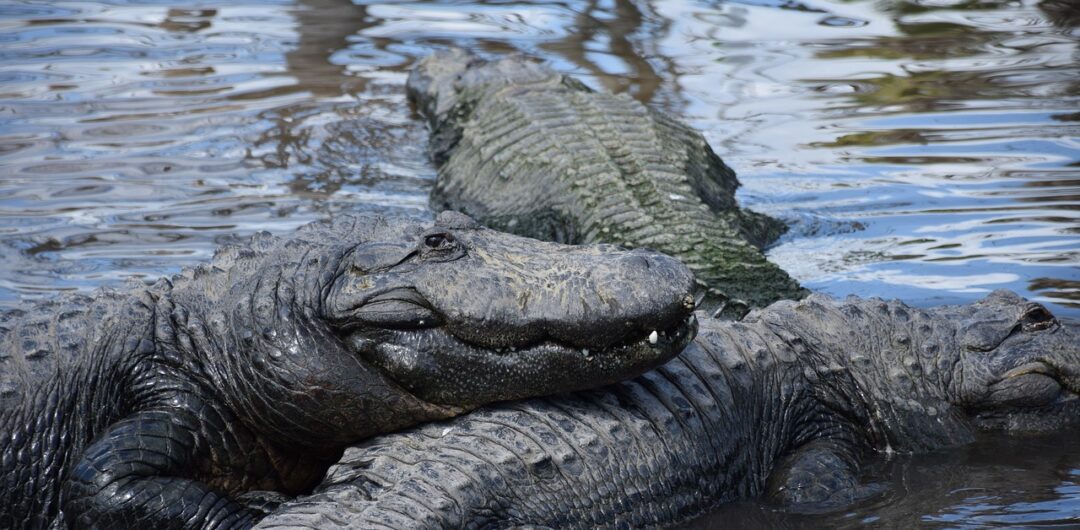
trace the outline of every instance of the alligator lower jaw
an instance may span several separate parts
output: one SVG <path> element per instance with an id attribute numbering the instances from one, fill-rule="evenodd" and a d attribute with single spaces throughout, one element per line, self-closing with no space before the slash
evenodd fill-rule
<path id="1" fill-rule="evenodd" d="M 465 342 L 456 337 L 444 326 L 411 330 L 380 329 L 351 333 L 346 340 L 347 345 L 363 360 L 381 371 L 388 381 L 420 399 L 433 404 L 478 406 L 485 403 L 593 388 L 639 375 L 669 360 L 683 350 L 696 335 L 697 321 L 690 315 L 678 324 L 655 332 L 642 333 L 637 340 L 594 351 L 545 341 L 511 352 L 507 347 L 499 354 L 495 349 Z"/>
<path id="2" fill-rule="evenodd" d="M 696 334 L 698 323 L 695 315 L 691 314 L 677 324 L 665 329 L 652 330 L 643 337 L 604 348 L 597 348 L 577 347 L 550 340 L 526 346 L 489 347 L 471 344 L 472 347 L 485 349 L 498 356 L 510 357 L 517 354 L 540 353 L 557 354 L 576 354 L 588 360 L 595 357 L 608 356 L 617 356 L 631 350 L 640 350 L 646 348 L 659 351 L 666 350 L 674 350 L 673 355 L 679 352 L 693 339 Z"/>
<path id="3" fill-rule="evenodd" d="M 973 417 L 973 422 L 977 428 L 983 431 L 1002 431 L 1014 434 L 1029 434 L 1033 435 L 1058 431 L 1065 428 L 1075 428 L 1080 427 L 1080 396 L 1068 391 L 1052 402 L 1044 406 L 1022 410 L 992 411 L 976 412 Z"/>
<path id="4" fill-rule="evenodd" d="M 695 314 L 690 314 L 677 324 L 665 329 L 652 330 L 639 338 L 603 348 L 576 347 L 551 340 L 520 346 L 494 347 L 470 342 L 457 337 L 443 326 L 411 330 L 381 330 L 374 333 L 355 332 L 347 339 L 355 351 L 362 352 L 374 347 L 399 347 L 422 350 L 425 343 L 457 341 L 458 347 L 469 350 L 475 354 L 480 353 L 499 358 L 506 358 L 550 355 L 565 356 L 574 355 L 589 360 L 600 357 L 617 357 L 635 352 L 636 357 L 643 357 L 645 352 L 657 352 L 656 358 L 663 356 L 665 360 L 681 351 L 696 335 L 698 323 Z M 669 352 L 667 356 L 660 353 Z"/>

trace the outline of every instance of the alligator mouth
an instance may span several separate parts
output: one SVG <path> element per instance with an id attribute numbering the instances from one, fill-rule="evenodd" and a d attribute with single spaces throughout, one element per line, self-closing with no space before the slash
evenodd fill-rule
<path id="1" fill-rule="evenodd" d="M 975 417 L 978 424 L 984 429 L 1034 433 L 1055 430 L 1063 426 L 1080 424 L 1080 395 L 1061 380 L 1057 371 L 1047 363 L 1036 361 L 1008 370 L 999 380 L 988 387 L 989 392 L 984 401 L 976 406 Z"/>
<path id="2" fill-rule="evenodd" d="M 448 343 L 497 356 L 506 356 L 536 354 L 561 355 L 577 355 L 585 359 L 603 355 L 618 355 L 632 350 L 640 352 L 649 350 L 666 351 L 677 348 L 676 353 L 686 346 L 696 333 L 697 325 L 696 317 L 692 312 L 666 328 L 645 329 L 602 347 L 592 347 L 569 344 L 549 336 L 528 342 L 514 342 L 513 333 L 500 333 L 503 337 L 493 337 L 491 341 L 473 340 L 447 323 L 423 296 L 412 288 L 395 288 L 373 296 L 363 304 L 348 311 L 347 323 L 341 330 L 357 352 L 361 352 L 383 345 L 414 348 L 423 351 L 425 343 L 436 347 L 438 342 Z"/>
<path id="3" fill-rule="evenodd" d="M 1043 361 L 1032 361 L 1019 366 L 1012 369 L 1003 374 L 1000 380 L 993 386 L 1013 383 L 1024 380 L 1047 380 L 1051 381 L 1060 388 L 1060 392 L 1063 398 L 1070 396 L 1077 397 L 1080 393 L 1080 389 L 1067 383 L 1060 372 L 1050 364 Z"/>
<path id="4" fill-rule="evenodd" d="M 396 384 L 419 398 L 434 404 L 476 406 L 483 403 L 585 389 L 611 383 L 638 375 L 667 361 L 683 350 L 697 333 L 697 319 L 689 314 L 670 327 L 638 333 L 630 340 L 596 349 L 564 344 L 550 338 L 522 346 L 497 348 L 460 340 L 445 325 L 416 329 L 358 329 L 347 336 L 346 343 L 360 358 L 378 369 Z"/>
<path id="5" fill-rule="evenodd" d="M 1056 370 L 1045 362 L 1039 361 L 1033 361 L 1014 368 L 1004 373 L 998 381 L 988 386 L 990 403 L 1014 402 L 1019 405 L 1034 407 L 1053 404 L 1076 394 L 1062 382 Z"/>
<path id="6" fill-rule="evenodd" d="M 1066 391 L 1054 399 L 1042 405 L 1017 408 L 989 409 L 976 411 L 973 416 L 974 423 L 981 431 L 1002 431 L 1020 434 L 1034 434 L 1058 431 L 1064 428 L 1072 428 L 1080 426 L 1080 396 Z"/>
<path id="7" fill-rule="evenodd" d="M 492 347 L 473 343 L 464 338 L 456 337 L 462 342 L 478 348 L 485 349 L 498 356 L 509 356 L 531 352 L 542 353 L 559 353 L 579 355 L 587 360 L 600 355 L 615 355 L 633 349 L 646 348 L 662 351 L 666 351 L 675 348 L 679 351 L 689 343 L 696 333 L 698 323 L 695 314 L 690 314 L 679 322 L 666 328 L 656 329 L 643 332 L 625 340 L 602 348 L 577 347 L 552 339 L 547 339 L 524 345 L 516 345 L 497 347 Z"/>
<path id="8" fill-rule="evenodd" d="M 578 347 L 550 338 L 525 344 L 494 346 L 478 343 L 456 335 L 451 328 L 429 317 L 424 327 L 407 328 L 399 326 L 376 329 L 357 329 L 347 334 L 347 342 L 361 355 L 375 350 L 384 355 L 390 354 L 401 356 L 405 348 L 419 352 L 452 347 L 472 355 L 481 354 L 497 358 L 509 359 L 515 357 L 557 356 L 563 358 L 578 357 L 586 361 L 601 357 L 631 356 L 640 358 L 652 355 L 666 359 L 684 349 L 696 334 L 698 323 L 695 315 L 691 314 L 671 326 L 639 333 L 626 340 L 600 348 Z"/>

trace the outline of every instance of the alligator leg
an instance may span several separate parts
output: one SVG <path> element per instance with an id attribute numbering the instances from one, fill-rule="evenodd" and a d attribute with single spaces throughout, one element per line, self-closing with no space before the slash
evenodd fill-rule
<path id="1" fill-rule="evenodd" d="M 208 446 L 200 437 L 199 423 L 193 414 L 178 410 L 150 410 L 140 412 L 114 424 L 87 449 L 75 466 L 63 493 L 63 509 L 68 523 L 72 528 L 121 529 L 133 528 L 176 529 L 212 529 L 217 530 L 247 528 L 255 524 L 255 513 L 226 496 L 191 478 L 196 463 L 205 458 Z"/>
<path id="2" fill-rule="evenodd" d="M 771 474 L 766 489 L 768 498 L 791 511 L 807 513 L 831 511 L 839 509 L 882 492 L 884 487 L 880 484 L 862 484 L 859 479 L 858 460 L 851 453 L 850 445 L 827 439 L 818 439 L 805 444 L 783 460 Z"/>

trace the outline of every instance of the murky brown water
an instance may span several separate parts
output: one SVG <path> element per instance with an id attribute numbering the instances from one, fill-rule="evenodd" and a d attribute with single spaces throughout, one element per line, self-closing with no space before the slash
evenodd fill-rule
<path id="1" fill-rule="evenodd" d="M 812 0 L 519 2 L 397 2 L 353 4 L 337 0 L 180 2 L 176 0 L 81 2 L 9 0 L 0 4 L 0 308 L 60 290 L 85 289 L 169 273 L 208 257 L 217 242 L 263 229 L 279 232 L 344 209 L 423 212 L 434 171 L 424 158 L 425 131 L 407 109 L 401 85 L 412 62 L 434 48 L 452 44 L 496 52 L 520 51 L 541 57 L 597 87 L 625 92 L 683 117 L 700 129 L 743 180 L 742 202 L 790 221 L 793 229 L 769 255 L 809 287 L 832 293 L 899 297 L 923 305 L 970 300 L 1003 286 L 1048 303 L 1060 316 L 1080 316 L 1080 0 Z M 1030 460 L 1021 443 L 1010 452 L 988 451 L 1001 462 L 948 468 L 981 488 L 977 494 L 949 493 L 950 504 L 915 494 L 928 486 L 925 469 L 897 480 L 894 494 L 858 513 L 782 524 L 882 524 L 904 512 L 908 522 L 944 526 L 1080 522 L 1080 455 L 1059 445 L 1038 446 L 1043 458 Z M 1026 502 L 1051 507 L 1043 519 L 1024 519 Z M 736 519 L 752 523 L 756 517 L 744 509 Z"/>

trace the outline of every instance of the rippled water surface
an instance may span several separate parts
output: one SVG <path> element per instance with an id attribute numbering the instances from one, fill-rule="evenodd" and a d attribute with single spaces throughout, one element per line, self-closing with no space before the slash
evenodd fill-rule
<path id="1" fill-rule="evenodd" d="M 82 290 L 165 274 L 208 257 L 216 243 L 263 229 L 280 232 L 342 209 L 424 213 L 434 171 L 424 156 L 425 130 L 407 107 L 402 88 L 407 70 L 419 56 L 450 43 L 497 53 L 523 50 L 597 87 L 622 92 L 681 116 L 701 130 L 742 179 L 742 202 L 791 222 L 792 229 L 769 255 L 810 288 L 831 293 L 899 297 L 921 306 L 971 300 L 1002 286 L 1047 303 L 1061 316 L 1080 318 L 1080 7 L 1077 0 L 1008 1 L 998 0 L 811 0 L 524 2 L 348 2 L 335 0 L 182 2 L 175 0 L 93 2 L 9 0 L 0 4 L 0 307 L 63 290 Z M 924 524 L 944 526 L 1047 522 L 1023 514 L 1052 505 L 1049 522 L 1080 524 L 1077 453 L 1061 440 L 1039 448 L 1045 458 L 1030 460 L 1021 446 L 997 453 L 1003 461 L 948 468 L 985 488 L 969 495 L 963 489 L 944 504 L 916 495 L 890 497 L 863 513 L 824 520 L 830 524 L 878 524 L 890 514 L 916 513 Z M 1014 471 L 1031 480 L 1009 481 Z"/>

